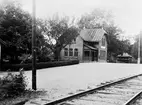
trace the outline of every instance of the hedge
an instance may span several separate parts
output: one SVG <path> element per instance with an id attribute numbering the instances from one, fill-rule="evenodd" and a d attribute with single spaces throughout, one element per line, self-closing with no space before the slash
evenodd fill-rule
<path id="1" fill-rule="evenodd" d="M 46 68 L 55 67 L 64 66 L 68 65 L 79 64 L 79 60 L 72 60 L 70 61 L 62 61 L 48 62 L 41 62 L 36 64 L 36 68 L 39 69 Z M 2 70 L 5 71 L 9 69 L 12 71 L 19 71 L 20 68 L 24 68 L 24 70 L 31 70 L 32 68 L 32 63 L 28 63 L 30 64 L 3 64 L 2 66 Z"/>

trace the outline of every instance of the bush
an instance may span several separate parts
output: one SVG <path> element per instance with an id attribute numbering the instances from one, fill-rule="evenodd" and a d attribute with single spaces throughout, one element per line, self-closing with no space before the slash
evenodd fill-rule
<path id="1" fill-rule="evenodd" d="M 51 59 L 47 57 L 45 58 L 40 58 L 39 57 L 38 62 L 50 62 L 51 60 Z"/>
<path id="2" fill-rule="evenodd" d="M 5 98 L 13 97 L 19 95 L 25 91 L 26 89 L 27 83 L 26 85 L 25 78 L 22 72 L 18 73 L 20 74 L 15 74 L 15 75 L 11 73 L 8 73 L 5 77 L 1 78 L 0 79 L 0 97 L 1 95 L 0 100 L 1 100 Z"/>

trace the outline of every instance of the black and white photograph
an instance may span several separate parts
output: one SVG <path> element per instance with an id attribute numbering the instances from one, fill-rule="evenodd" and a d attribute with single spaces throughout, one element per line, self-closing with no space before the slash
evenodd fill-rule
<path id="1" fill-rule="evenodd" d="M 142 105 L 142 0 L 0 0 L 0 105 Z"/>

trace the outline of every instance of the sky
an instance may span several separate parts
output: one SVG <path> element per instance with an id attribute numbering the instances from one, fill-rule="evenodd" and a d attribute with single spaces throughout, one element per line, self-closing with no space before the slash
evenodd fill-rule
<path id="1" fill-rule="evenodd" d="M 142 21 L 142 11 L 141 13 L 142 7 L 142 1 L 140 0 L 36 0 L 36 15 L 37 17 L 46 18 L 51 17 L 55 14 L 57 14 L 60 16 L 64 16 L 77 17 L 77 18 L 86 13 L 88 13 L 92 11 L 92 10 L 96 8 L 103 9 L 107 11 L 109 11 L 113 14 L 113 18 L 116 25 L 117 25 L 124 31 L 124 35 L 132 37 L 130 36 L 134 35 L 139 34 L 142 29 L 142 25 L 141 27 Z M 17 0 L 20 1 L 22 3 L 23 7 L 23 9 L 27 11 L 32 12 L 32 0 Z M 3 0 L 0 0 L 1 1 Z"/>

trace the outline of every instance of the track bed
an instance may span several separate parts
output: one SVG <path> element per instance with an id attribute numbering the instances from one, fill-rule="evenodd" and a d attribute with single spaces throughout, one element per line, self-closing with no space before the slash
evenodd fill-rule
<path id="1" fill-rule="evenodd" d="M 86 94 L 85 96 L 77 97 L 76 99 L 72 99 L 68 101 L 63 102 L 56 105 L 123 105 L 131 98 L 136 94 L 142 90 L 142 76 L 138 76 L 138 77 L 133 78 L 129 80 L 124 81 L 120 83 L 114 84 L 111 85 L 113 86 L 108 86 L 107 88 L 107 86 L 102 89 L 99 90 L 99 89 L 94 92 L 93 92 L 90 94 Z"/>

